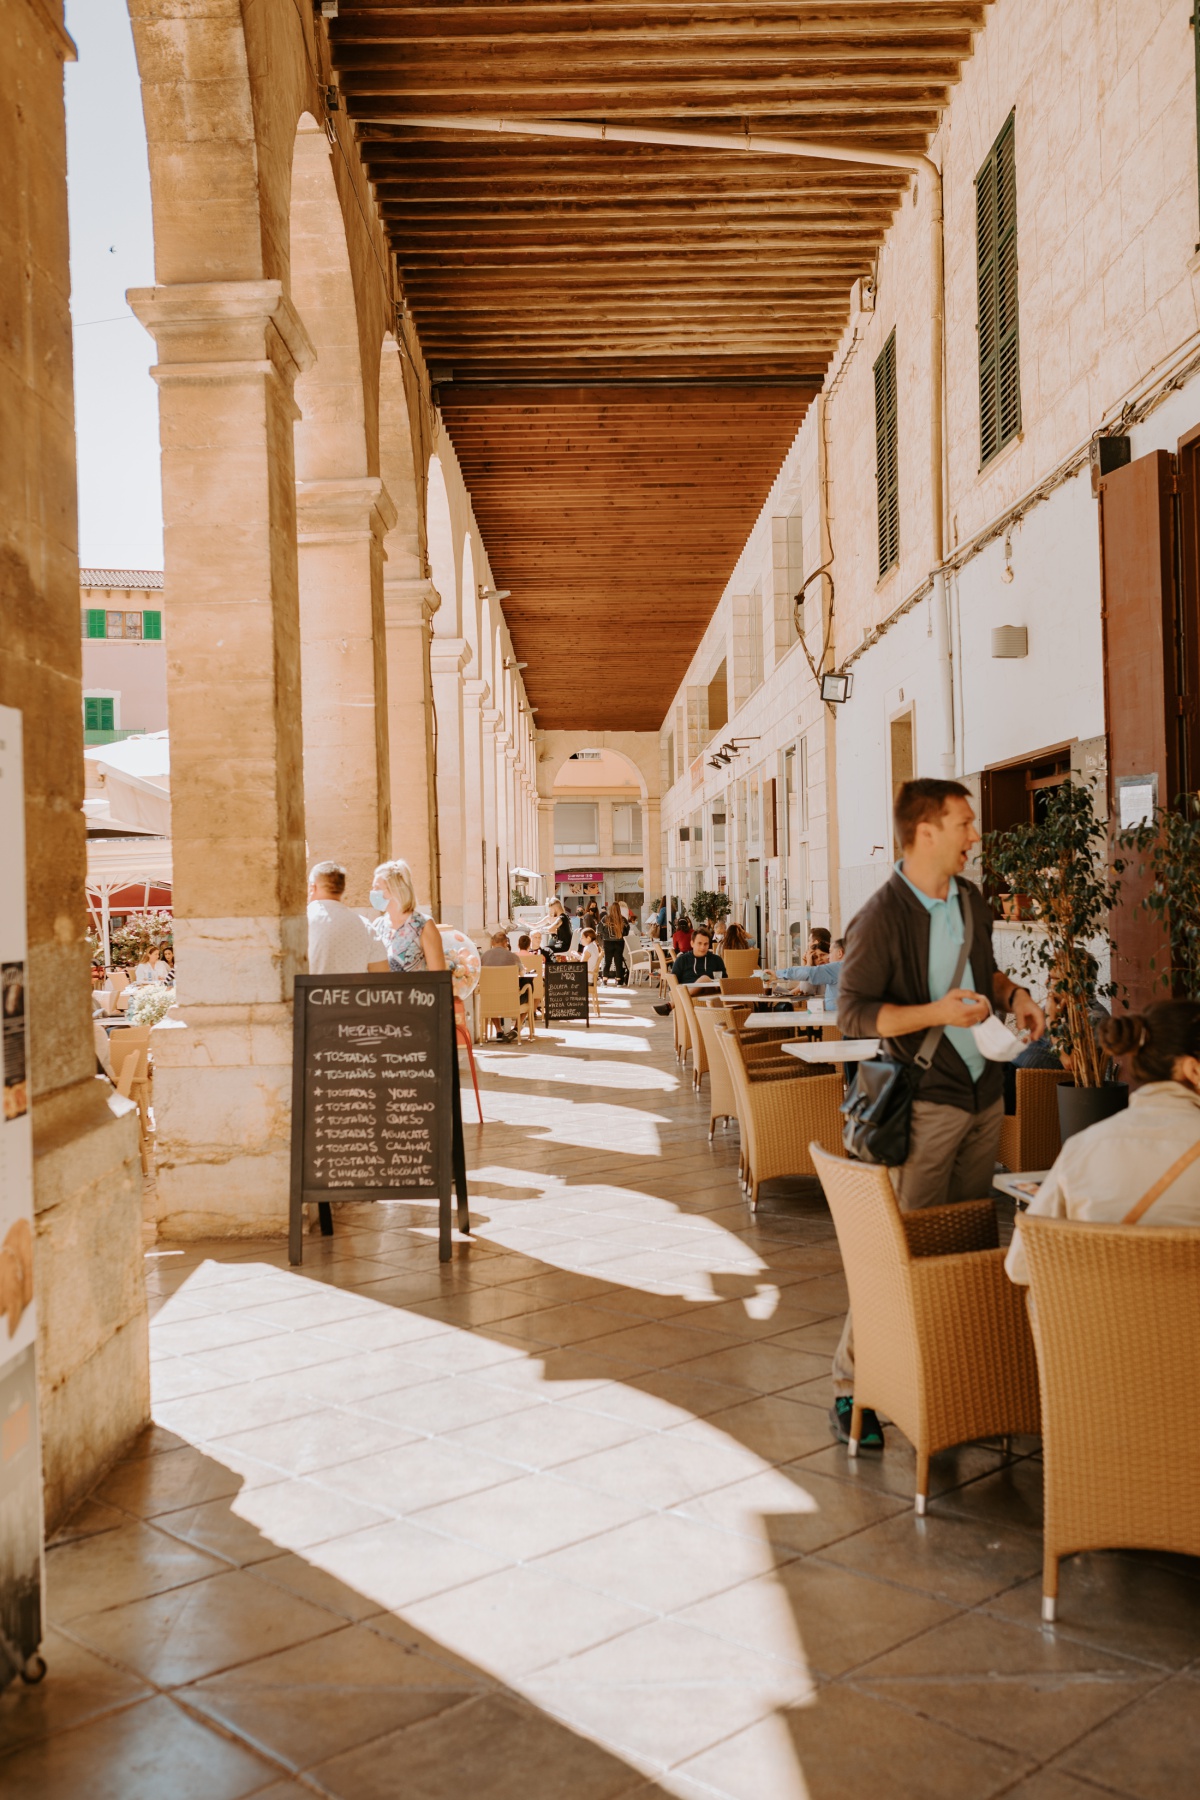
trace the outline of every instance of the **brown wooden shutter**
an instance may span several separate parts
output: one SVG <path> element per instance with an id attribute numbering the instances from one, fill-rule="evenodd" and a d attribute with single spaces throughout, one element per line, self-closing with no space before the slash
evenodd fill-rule
<path id="1" fill-rule="evenodd" d="M 1172 805 L 1180 788 L 1173 718 L 1169 719 L 1167 648 L 1173 637 L 1175 531 L 1173 458 L 1158 450 L 1106 475 L 1100 485 L 1105 707 L 1108 741 L 1109 805 L 1114 831 L 1120 828 L 1118 785 L 1122 777 L 1155 775 L 1160 804 Z M 1138 906 L 1145 885 L 1127 876 L 1122 901 L 1112 917 L 1113 977 L 1129 991 L 1122 998 L 1135 1010 L 1167 994 L 1158 979 L 1167 955 L 1162 932 L 1155 920 Z"/>

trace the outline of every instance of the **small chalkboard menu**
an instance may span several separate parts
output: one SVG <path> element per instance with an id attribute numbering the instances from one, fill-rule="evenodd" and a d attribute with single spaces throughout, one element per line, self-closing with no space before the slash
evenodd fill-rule
<path id="1" fill-rule="evenodd" d="M 333 1230 L 329 1202 L 435 1197 L 439 1205 L 439 1257 L 445 1262 L 451 1255 L 451 1185 L 457 1189 L 460 1230 L 469 1229 L 452 981 L 449 972 L 424 971 L 353 976 L 297 976 L 295 983 L 291 1194 L 288 1260 L 295 1265 L 302 1259 L 304 1203 L 318 1202 L 323 1232 Z"/>
<path id="2" fill-rule="evenodd" d="M 581 960 L 556 961 L 552 959 L 547 961 L 544 980 L 545 1022 L 549 1023 L 582 1019 L 590 1026 L 588 964 Z"/>

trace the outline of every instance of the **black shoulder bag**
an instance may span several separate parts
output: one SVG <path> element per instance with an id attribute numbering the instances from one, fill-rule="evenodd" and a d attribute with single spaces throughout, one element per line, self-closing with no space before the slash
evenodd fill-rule
<path id="1" fill-rule="evenodd" d="M 884 1055 L 859 1063 L 841 1110 L 844 1116 L 843 1141 L 847 1156 L 864 1162 L 892 1167 L 905 1163 L 909 1153 L 912 1107 L 925 1071 L 930 1067 L 942 1039 L 946 1026 L 933 1026 L 926 1032 L 913 1063 Z M 973 935 L 973 918 L 964 906 L 964 938 L 948 992 L 959 986 L 969 957 Z"/>

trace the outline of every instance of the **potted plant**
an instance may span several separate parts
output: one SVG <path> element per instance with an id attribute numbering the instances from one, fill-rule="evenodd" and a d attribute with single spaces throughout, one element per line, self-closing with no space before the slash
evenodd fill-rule
<path id="1" fill-rule="evenodd" d="M 1075 1085 L 1063 1084 L 1057 1089 L 1063 1138 L 1125 1106 L 1128 1088 L 1106 1078 L 1109 1062 L 1096 1040 L 1093 1017 L 1099 998 L 1113 995 L 1113 983 L 1099 984 L 1096 960 L 1087 946 L 1105 933 L 1109 911 L 1118 902 L 1122 864 L 1108 866 L 1106 827 L 1097 819 L 1090 788 L 1066 782 L 1048 792 L 1043 820 L 986 835 L 983 846 L 985 885 L 993 897 L 1002 888 L 1026 901 L 1030 926 L 1020 945 L 1023 975 L 1042 974 L 1048 1001 L 1049 1034 L 1064 1066 L 1072 1071 Z"/>
<path id="2" fill-rule="evenodd" d="M 729 913 L 731 904 L 728 894 L 716 891 L 700 890 L 694 896 L 690 904 L 689 913 L 694 926 L 704 926 L 711 930 L 717 926 Z"/>
<path id="3" fill-rule="evenodd" d="M 1160 925 L 1166 951 L 1165 964 L 1160 970 L 1154 957 L 1149 960 L 1166 992 L 1180 998 L 1200 999 L 1200 793 L 1180 797 L 1175 811 L 1157 807 L 1152 819 L 1118 834 L 1115 842 L 1123 850 L 1137 855 L 1139 884 L 1149 883 L 1138 902 Z"/>

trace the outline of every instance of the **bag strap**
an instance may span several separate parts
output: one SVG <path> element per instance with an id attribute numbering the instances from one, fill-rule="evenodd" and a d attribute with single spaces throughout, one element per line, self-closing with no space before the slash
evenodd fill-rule
<path id="1" fill-rule="evenodd" d="M 963 917 L 964 935 L 948 992 L 959 986 L 970 954 L 974 922 L 968 915 L 960 896 L 960 913 Z M 931 1027 L 925 1035 L 914 1060 L 916 1066 L 923 1070 L 929 1069 L 947 1027 L 940 1025 Z"/>
<path id="2" fill-rule="evenodd" d="M 1120 1223 L 1126 1225 L 1135 1225 L 1155 1202 L 1200 1156 L 1200 1138 L 1179 1157 L 1137 1202 Z"/>

